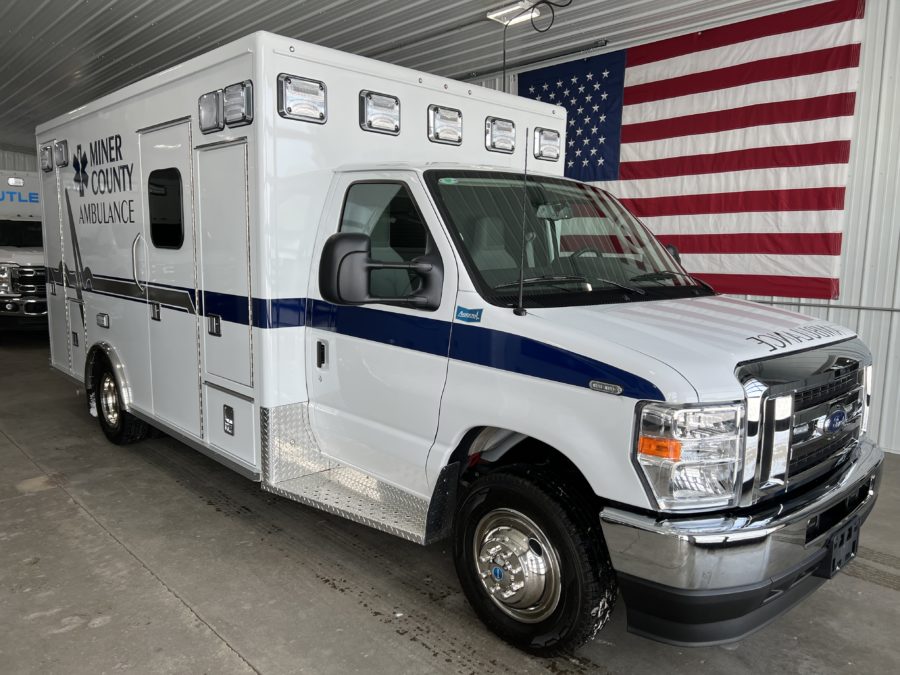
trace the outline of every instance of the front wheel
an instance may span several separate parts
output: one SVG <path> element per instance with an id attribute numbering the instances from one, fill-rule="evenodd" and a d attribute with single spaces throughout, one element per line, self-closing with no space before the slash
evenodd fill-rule
<path id="1" fill-rule="evenodd" d="M 467 491 L 455 520 L 455 564 L 464 593 L 483 622 L 503 639 L 518 647 L 535 654 L 545 656 L 572 650 L 594 637 L 608 620 L 617 597 L 617 583 L 601 534 L 598 519 L 578 498 L 550 476 L 530 467 L 514 466 L 478 478 Z"/>

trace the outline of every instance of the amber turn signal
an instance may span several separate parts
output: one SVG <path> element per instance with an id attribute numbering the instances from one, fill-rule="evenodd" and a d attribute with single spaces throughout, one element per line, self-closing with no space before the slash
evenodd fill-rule
<path id="1" fill-rule="evenodd" d="M 640 454 L 677 461 L 681 458 L 681 442 L 673 439 L 644 436 L 639 437 L 638 451 Z"/>

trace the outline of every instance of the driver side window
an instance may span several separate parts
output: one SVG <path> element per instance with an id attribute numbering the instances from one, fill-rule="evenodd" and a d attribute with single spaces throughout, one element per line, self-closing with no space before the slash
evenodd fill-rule
<path id="1" fill-rule="evenodd" d="M 371 238 L 371 258 L 380 262 L 408 262 L 426 254 L 428 247 L 428 230 L 406 185 L 402 183 L 382 182 L 366 182 L 351 185 L 346 194 L 339 231 L 344 232 L 354 232 L 366 234 Z M 371 274 L 371 291 L 374 296 L 386 298 L 404 297 L 413 294 L 418 280 L 415 274 L 408 270 L 374 270 Z"/>

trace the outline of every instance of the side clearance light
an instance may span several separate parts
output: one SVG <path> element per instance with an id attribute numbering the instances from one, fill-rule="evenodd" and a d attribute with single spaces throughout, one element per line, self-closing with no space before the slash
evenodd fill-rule
<path id="1" fill-rule="evenodd" d="M 443 144 L 460 145 L 462 141 L 462 114 L 460 110 L 440 106 L 432 104 L 428 108 L 428 136 L 430 141 Z"/>
<path id="2" fill-rule="evenodd" d="M 327 120 L 327 88 L 323 82 L 282 73 L 278 77 L 278 114 L 284 118 L 298 120 L 320 124 L 324 124 Z"/>
<path id="3" fill-rule="evenodd" d="M 237 127 L 250 124 L 253 119 L 253 105 L 252 84 L 249 80 L 228 86 L 224 90 L 224 121 L 230 127 Z"/>
<path id="4" fill-rule="evenodd" d="M 534 131 L 534 143 L 533 145 L 535 158 L 553 161 L 557 161 L 560 156 L 560 136 L 559 132 L 551 129 L 537 127 Z"/>
<path id="5" fill-rule="evenodd" d="M 223 91 L 220 89 L 215 91 L 206 93 L 199 98 L 198 105 L 198 116 L 200 129 L 203 134 L 224 130 Z"/>
<path id="6" fill-rule="evenodd" d="M 488 151 L 499 152 L 510 154 L 514 152 L 515 148 L 515 123 L 510 120 L 494 117 L 487 117 L 485 121 L 485 146 Z"/>
<path id="7" fill-rule="evenodd" d="M 393 135 L 398 135 L 400 131 L 400 102 L 398 97 L 364 90 L 359 93 L 359 120 L 360 126 L 363 130 Z"/>

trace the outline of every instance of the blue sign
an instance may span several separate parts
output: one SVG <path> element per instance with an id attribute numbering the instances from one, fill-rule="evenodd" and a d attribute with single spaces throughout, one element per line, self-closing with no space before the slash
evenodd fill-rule
<path id="1" fill-rule="evenodd" d="M 481 322 L 483 309 L 469 309 L 461 306 L 457 306 L 456 317 L 457 320 L 470 323 L 477 323 Z"/>

